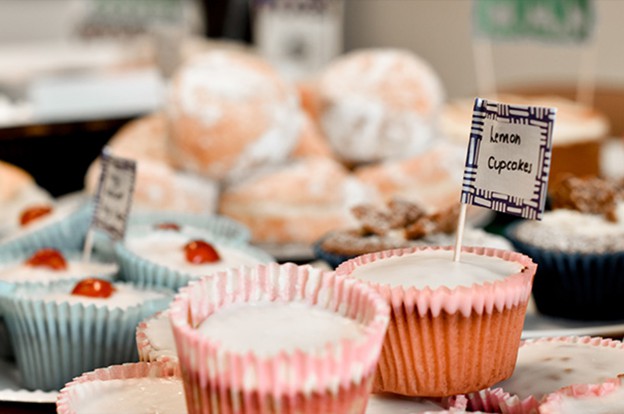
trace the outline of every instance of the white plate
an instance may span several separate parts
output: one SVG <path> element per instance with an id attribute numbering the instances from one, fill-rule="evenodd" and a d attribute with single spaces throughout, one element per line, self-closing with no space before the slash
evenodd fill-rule
<path id="1" fill-rule="evenodd" d="M 45 403 L 55 403 L 57 398 L 58 392 L 54 391 L 50 392 L 36 391 L 29 391 L 20 387 L 19 382 L 19 374 L 15 365 L 15 364 L 0 359 L 0 401 L 5 402 Z"/>
<path id="2" fill-rule="evenodd" d="M 620 337 L 624 336 L 624 320 L 618 321 L 599 321 L 595 322 L 579 321 L 574 321 L 541 315 L 536 311 L 532 298 L 528 307 L 521 339 L 526 339 L 542 337 L 563 336 L 597 336 Z"/>

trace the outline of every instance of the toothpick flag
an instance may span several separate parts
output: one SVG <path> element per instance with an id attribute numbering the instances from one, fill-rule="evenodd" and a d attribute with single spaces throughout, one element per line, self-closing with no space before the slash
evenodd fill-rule
<path id="1" fill-rule="evenodd" d="M 136 165 L 135 161 L 114 156 L 105 148 L 100 159 L 101 165 L 101 173 L 95 200 L 95 209 L 85 245 L 83 255 L 83 260 L 88 261 L 92 247 L 94 230 L 99 229 L 105 232 L 114 240 L 122 240 L 125 233 L 127 219 L 132 201 L 136 176 Z"/>
<path id="2" fill-rule="evenodd" d="M 524 38 L 563 42 L 581 42 L 587 40 L 591 34 L 594 26 L 594 5 L 592 0 L 475 0 L 474 9 L 474 29 L 478 35 L 494 40 L 515 40 Z"/>
<path id="3" fill-rule="evenodd" d="M 552 133 L 557 109 L 551 108 L 504 104 L 477 98 L 474 104 L 470 137 L 467 153 L 461 196 L 462 208 L 458 228 L 454 260 L 458 261 L 465 218 L 466 205 L 470 204 L 530 219 L 541 219 L 545 206 L 552 151 Z"/>

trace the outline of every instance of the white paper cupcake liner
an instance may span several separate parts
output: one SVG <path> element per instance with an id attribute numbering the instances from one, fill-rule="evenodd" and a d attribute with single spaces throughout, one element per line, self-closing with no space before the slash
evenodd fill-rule
<path id="1" fill-rule="evenodd" d="M 120 242 L 115 247 L 115 251 L 117 259 L 121 267 L 121 272 L 124 279 L 138 286 L 149 287 L 162 287 L 174 290 L 177 290 L 182 287 L 188 285 L 190 281 L 198 279 L 201 277 L 170 268 L 150 261 L 137 255 Z M 229 243 L 208 239 L 226 247 L 233 247 L 265 264 L 275 262 L 275 259 L 260 249 L 248 245 L 244 245 L 237 243 Z"/>
<path id="2" fill-rule="evenodd" d="M 162 363 L 150 363 L 141 362 L 137 363 L 130 363 L 97 369 L 91 372 L 87 372 L 67 383 L 58 396 L 56 405 L 58 414 L 76 414 L 76 408 L 84 400 L 100 396 L 103 381 L 148 378 L 162 378 L 181 379 L 181 375 L 179 369 L 170 365 Z M 111 412 L 126 413 L 127 409 L 122 406 L 111 407 Z M 184 398 L 173 394 L 169 398 Z"/>
<path id="3" fill-rule="evenodd" d="M 202 279 L 183 289 L 169 310 L 185 385 L 189 413 L 228 413 L 248 414 L 266 412 L 259 408 L 280 406 L 280 414 L 348 413 L 363 412 L 388 321 L 388 306 L 371 288 L 352 279 L 343 278 L 305 266 L 269 264 L 251 268 L 243 267 L 219 273 Z M 219 308 L 233 304 L 259 301 L 302 302 L 334 312 L 357 321 L 364 326 L 364 335 L 356 340 L 343 340 L 325 344 L 322 350 L 283 352 L 271 357 L 262 357 L 250 352 L 238 354 L 224 349 L 218 343 L 200 335 L 195 328 Z"/>
<path id="4" fill-rule="evenodd" d="M 171 299 L 170 295 L 163 291 L 164 297 L 148 300 L 139 305 L 132 306 L 124 310 L 102 306 L 49 302 L 38 299 L 29 299 L 29 295 L 35 295 L 39 292 L 52 291 L 70 291 L 75 282 L 59 282 L 45 286 L 18 286 L 9 292 L 0 295 L 0 303 L 11 338 L 18 367 L 23 379 L 23 386 L 29 389 L 53 390 L 58 389 L 74 377 L 86 371 L 117 363 L 136 361 L 135 330 L 140 321 L 152 314 L 165 308 Z"/>
<path id="5" fill-rule="evenodd" d="M 150 338 L 148 330 L 149 323 L 155 320 L 155 319 L 166 318 L 167 325 L 169 325 L 169 311 L 164 311 L 149 317 L 138 325 L 136 332 L 136 339 L 139 357 L 140 360 L 146 362 L 160 362 L 178 365 L 178 359 L 176 349 L 158 349 L 153 342 L 152 338 Z M 173 332 L 171 330 L 171 336 L 173 336 Z"/>

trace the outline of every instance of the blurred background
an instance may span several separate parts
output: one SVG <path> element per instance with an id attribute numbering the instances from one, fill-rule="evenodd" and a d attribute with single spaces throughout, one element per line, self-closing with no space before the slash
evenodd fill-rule
<path id="1" fill-rule="evenodd" d="M 287 17 L 268 0 L 3 0 L 0 4 L 0 159 L 19 165 L 31 173 L 40 185 L 57 195 L 80 189 L 85 171 L 114 132 L 129 120 L 161 108 L 165 103 L 167 81 L 179 62 L 216 42 L 227 41 L 257 50 L 275 64 L 288 79 L 295 80 L 310 78 L 334 57 L 354 49 L 376 47 L 406 48 L 417 54 L 432 66 L 441 79 L 447 99 L 472 96 L 483 90 L 475 71 L 475 46 L 472 24 L 473 2 L 468 0 L 328 0 L 308 1 L 305 9 L 295 20 Z M 488 46 L 486 58 L 493 74 L 488 81 L 499 90 L 552 91 L 575 98 L 579 79 L 584 78 L 596 83 L 591 103 L 611 117 L 612 133 L 619 136 L 624 128 L 618 114 L 624 106 L 624 63 L 622 52 L 624 1 L 596 0 L 595 4 L 595 29 L 587 42 L 566 44 L 522 41 L 493 43 Z M 292 0 L 295 9 L 302 5 Z"/>

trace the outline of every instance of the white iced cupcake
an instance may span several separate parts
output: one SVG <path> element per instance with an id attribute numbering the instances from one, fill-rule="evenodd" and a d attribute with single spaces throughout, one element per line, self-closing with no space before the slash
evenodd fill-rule
<path id="1" fill-rule="evenodd" d="M 187 284 L 194 279 L 237 266 L 274 262 L 273 258 L 259 249 L 239 243 L 215 239 L 207 232 L 195 229 L 191 231 L 173 231 L 169 230 L 149 231 L 144 234 L 136 234 L 116 246 L 116 254 L 125 278 L 138 285 L 145 286 L 159 286 L 176 289 Z"/>
<path id="2" fill-rule="evenodd" d="M 135 329 L 140 321 L 167 306 L 171 298 L 171 292 L 141 289 L 128 284 L 118 283 L 114 284 L 102 279 L 84 279 L 79 282 L 61 281 L 43 285 L 18 285 L 9 290 L 0 291 L 0 302 L 15 352 L 17 364 L 25 388 L 48 390 L 60 389 L 65 383 L 81 373 L 99 367 L 136 360 Z"/>
<path id="3" fill-rule="evenodd" d="M 184 396 L 183 385 L 179 370 L 173 369 L 167 364 L 143 362 L 113 366 L 99 369 L 84 374 L 67 384 L 61 391 L 57 400 L 57 414 L 107 414 L 112 412 L 125 413 L 140 413 L 181 414 L 186 413 L 186 404 Z"/>

